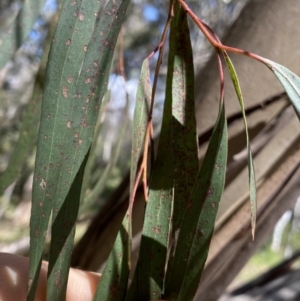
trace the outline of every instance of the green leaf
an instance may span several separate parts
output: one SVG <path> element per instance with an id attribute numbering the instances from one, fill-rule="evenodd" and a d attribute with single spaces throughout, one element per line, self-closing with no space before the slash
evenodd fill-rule
<path id="1" fill-rule="evenodd" d="M 121 147 L 123 142 L 123 139 L 127 129 L 128 121 L 128 109 L 129 103 L 128 98 L 123 113 L 123 120 L 121 125 L 121 129 L 117 135 L 116 140 L 116 144 L 114 147 L 110 160 L 104 169 L 101 175 L 98 179 L 93 189 L 87 197 L 83 205 L 80 209 L 80 213 L 85 211 L 91 204 L 94 204 L 99 197 L 106 186 L 106 182 L 113 168 L 115 167 L 120 154 Z"/>
<path id="2" fill-rule="evenodd" d="M 223 50 L 223 54 L 234 86 L 240 105 L 243 117 L 244 125 L 245 125 L 246 141 L 248 157 L 249 184 L 250 195 L 251 213 L 251 218 L 252 238 L 254 239 L 256 223 L 257 200 L 256 197 L 256 185 L 254 168 L 253 161 L 250 144 L 248 129 L 243 98 L 238 78 L 234 66 L 227 53 Z"/>
<path id="3" fill-rule="evenodd" d="M 45 0 L 28 0 L 23 2 L 22 0 L 21 9 L 16 3 L 14 7 L 12 5 L 11 9 L 7 11 L 5 15 L 1 14 L 0 29 L 0 69 L 4 67 L 6 63 L 10 60 L 12 55 L 21 45 L 25 41 L 29 34 L 29 32 L 32 28 L 37 19 L 44 4 Z"/>
<path id="4" fill-rule="evenodd" d="M 192 189 L 199 170 L 198 155 L 198 148 L 196 128 L 195 108 L 194 97 L 194 72 L 192 48 L 190 38 L 189 30 L 186 13 L 180 8 L 179 14 L 172 24 L 170 38 L 170 48 L 174 54 L 174 66 L 168 66 L 173 73 L 172 92 L 173 134 L 174 173 L 175 186 L 174 201 L 174 216 L 173 221 L 174 230 L 177 230 L 180 226 L 184 210 L 186 206 L 189 195 Z"/>
<path id="5" fill-rule="evenodd" d="M 129 301 L 134 300 L 154 300 L 159 299 L 162 294 L 168 243 L 169 239 L 170 227 L 172 213 L 173 191 L 173 165 L 172 142 L 172 99 L 171 94 L 167 92 L 164 107 L 163 118 L 157 153 L 149 184 L 149 196 L 146 209 L 145 218 L 138 261 L 130 288 L 125 300 Z M 168 72 L 168 78 L 172 77 L 172 73 Z M 169 83 L 167 83 L 167 91 L 170 91 Z M 150 77 L 146 76 L 145 80 Z M 141 135 L 139 139 L 143 139 Z"/>
<path id="6" fill-rule="evenodd" d="M 87 154 L 73 182 L 66 198 L 59 211 L 55 207 L 53 212 L 57 214 L 52 226 L 52 236 L 50 252 L 50 257 L 48 271 L 48 281 L 51 285 L 47 285 L 47 300 L 66 300 L 66 292 L 71 256 L 73 248 L 73 243 L 75 232 L 75 228 L 80 200 L 81 187 L 84 171 L 88 156 Z"/>
<path id="7" fill-rule="evenodd" d="M 165 286 L 164 299 L 170 300 L 183 301 L 193 300 L 195 294 L 197 289 L 207 256 L 211 239 L 213 232 L 216 216 L 224 185 L 225 177 L 227 154 L 227 127 L 223 100 L 218 117 L 204 160 L 185 210 L 179 234 L 173 262 L 172 269 L 168 272 L 170 276 Z"/>
<path id="8" fill-rule="evenodd" d="M 120 301 L 124 300 L 125 295 L 127 290 L 127 286 L 129 274 L 129 263 L 128 259 L 130 258 L 129 239 L 130 234 L 128 231 L 129 228 L 131 232 L 130 218 L 127 213 L 119 230 L 113 249 L 110 254 L 104 271 L 100 279 L 94 299 L 94 301 Z"/>
<path id="9" fill-rule="evenodd" d="M 3 174 L 1 174 L 0 179 L 0 196 L 2 195 L 5 189 L 17 179 L 20 174 L 25 161 L 31 151 L 32 151 L 37 139 L 38 129 L 36 125 L 39 123 L 41 106 L 41 87 L 37 83 L 33 95 L 33 96 L 27 105 L 20 131 L 19 137 L 7 167 Z"/>
<path id="10" fill-rule="evenodd" d="M 103 116 L 105 111 L 107 108 L 107 104 L 109 103 L 111 95 L 110 90 L 108 90 L 104 95 L 98 118 L 94 133 L 93 143 L 92 144 L 90 153 L 86 166 L 82 185 L 81 198 L 81 203 L 84 203 L 80 207 L 79 215 L 85 211 L 89 205 L 89 202 L 85 202 L 84 197 L 85 199 L 86 191 L 90 188 L 89 186 L 93 168 L 96 164 L 96 148 L 102 123 Z"/>
<path id="11" fill-rule="evenodd" d="M 17 45 L 19 46 L 28 38 L 30 30 L 32 30 L 32 29 L 38 18 L 45 3 L 45 0 L 30 0 L 26 1 L 23 1 L 23 5 L 19 15 L 18 16 L 16 22 L 17 20 L 17 29 L 18 33 L 16 35 L 16 39 L 17 37 L 18 41 Z"/>
<path id="12" fill-rule="evenodd" d="M 106 90 L 109 72 L 116 41 L 128 4 L 128 0 L 109 1 L 100 16 L 101 2 L 95 0 L 91 1 L 87 0 L 77 1 L 65 0 L 62 9 L 50 52 L 46 75 L 44 97 L 42 107 L 42 112 L 33 188 L 33 201 L 30 228 L 31 247 L 30 251 L 29 292 L 28 300 L 33 300 L 41 263 L 44 241 L 50 214 L 53 207 L 53 225 L 57 224 L 62 215 L 60 211 L 65 207 L 64 203 L 74 180 L 91 146 L 94 131 L 103 95 Z M 47 295 L 48 300 L 54 301 L 59 294 Z M 67 274 L 67 265 L 64 271 L 58 272 Z M 48 283 L 48 286 L 55 286 L 55 283 Z M 74 211 L 78 204 L 74 204 Z M 56 232 L 54 236 L 60 234 Z"/>
<path id="13" fill-rule="evenodd" d="M 127 290 L 127 283 L 129 272 L 128 262 L 131 248 L 131 218 L 130 207 L 124 219 L 113 248 L 102 276 L 96 293 L 95 300 L 103 301 L 108 300 L 123 300 Z M 133 137 L 131 165 L 130 190 L 130 202 L 133 202 L 134 194 L 133 196 L 134 185 L 136 178 L 137 168 L 142 149 L 144 145 L 146 131 L 148 122 L 152 88 L 150 79 L 149 60 L 145 59 L 143 63 L 137 92 L 133 123 Z M 115 255 L 119 253 L 119 257 Z"/>
<path id="14" fill-rule="evenodd" d="M 276 76 L 282 85 L 286 92 L 292 104 L 299 119 L 300 121 L 300 78 L 295 74 L 288 69 L 281 65 L 267 59 L 264 59 L 264 61 L 267 66 Z"/>
<path id="15" fill-rule="evenodd" d="M 79 20 L 81 13 L 81 6 L 79 2 L 65 1 L 62 10 L 50 51 L 46 74 L 44 96 L 42 106 L 42 111 L 33 187 L 33 201 L 30 225 L 30 261 L 29 284 L 34 281 L 29 293 L 29 300 L 33 300 L 36 282 L 38 278 L 43 246 L 45 238 L 44 234 L 47 229 L 49 218 L 54 202 L 56 210 L 55 219 L 69 191 L 71 185 L 81 165 L 83 158 L 79 159 L 77 149 L 88 145 L 86 136 L 83 144 L 83 137 L 79 134 L 84 124 L 80 124 L 80 115 L 86 119 L 86 115 L 81 111 L 84 101 L 75 98 L 78 74 L 84 58 L 85 52 L 83 47 L 89 43 L 92 33 L 85 23 Z M 85 12 L 91 14 L 98 8 L 90 5 Z M 89 20 L 90 25 L 93 29 L 94 20 Z"/>
<path id="16" fill-rule="evenodd" d="M 199 169 L 195 111 L 194 96 L 194 76 L 193 55 L 186 13 L 180 7 L 177 2 L 175 5 L 175 15 L 171 24 L 169 61 L 168 66 L 169 74 L 171 74 L 169 86 L 172 99 L 172 113 L 173 117 L 172 121 L 173 145 L 174 183 L 174 208 L 172 230 L 172 240 L 173 242 L 169 258 L 168 266 L 168 270 L 171 270 L 173 259 L 175 244 L 175 235 L 180 227 L 182 219 L 188 200 L 196 179 Z M 167 282 L 170 275 L 167 275 L 166 280 Z"/>
<path id="17" fill-rule="evenodd" d="M 137 174 L 137 170 L 138 164 L 144 144 L 147 127 L 149 116 L 150 105 L 151 101 L 152 87 L 150 79 L 149 62 L 148 58 L 143 61 L 139 83 L 136 97 L 136 101 L 134 115 L 133 120 L 132 153 L 131 163 L 130 180 L 130 201 L 133 197 L 133 190 Z"/>

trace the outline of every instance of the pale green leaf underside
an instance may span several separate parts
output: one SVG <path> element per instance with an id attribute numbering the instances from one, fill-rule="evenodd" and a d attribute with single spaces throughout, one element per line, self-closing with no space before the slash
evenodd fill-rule
<path id="1" fill-rule="evenodd" d="M 242 113 L 244 124 L 245 125 L 246 141 L 248 156 L 248 160 L 249 182 L 250 197 L 251 211 L 251 219 L 252 237 L 254 240 L 254 237 L 256 222 L 257 200 L 256 197 L 256 185 L 254 167 L 253 161 L 250 144 L 248 129 L 243 98 L 241 88 L 239 82 L 238 77 L 233 64 L 227 53 L 223 50 L 224 57 L 235 89 L 240 105 Z"/>
<path id="2" fill-rule="evenodd" d="M 295 74 L 288 69 L 281 65 L 267 59 L 264 59 L 264 61 L 269 68 L 276 76 L 281 83 L 287 94 L 292 104 L 299 119 L 300 119 L 300 78 Z"/>

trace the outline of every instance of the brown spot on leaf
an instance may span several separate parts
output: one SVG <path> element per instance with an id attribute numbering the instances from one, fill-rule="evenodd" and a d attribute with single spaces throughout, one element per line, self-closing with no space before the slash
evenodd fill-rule
<path id="1" fill-rule="evenodd" d="M 80 21 L 84 21 L 85 17 L 84 13 L 80 13 L 79 18 Z"/>
<path id="2" fill-rule="evenodd" d="M 68 93 L 68 88 L 65 86 L 63 86 L 62 89 L 63 96 L 66 100 L 69 96 Z"/>
<path id="3" fill-rule="evenodd" d="M 208 197 L 208 198 L 212 197 L 214 193 L 214 189 L 211 187 L 210 187 L 207 192 L 206 197 Z"/>

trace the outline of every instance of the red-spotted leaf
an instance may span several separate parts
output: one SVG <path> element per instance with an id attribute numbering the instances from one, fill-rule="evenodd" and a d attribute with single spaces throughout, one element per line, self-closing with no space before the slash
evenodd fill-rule
<path id="1" fill-rule="evenodd" d="M 227 127 L 225 113 L 224 104 L 222 101 L 218 118 L 207 150 L 204 160 L 185 210 L 179 234 L 172 267 L 168 272 L 170 276 L 165 286 L 165 292 L 164 296 L 165 300 L 188 301 L 192 300 L 196 292 L 208 253 L 210 243 L 212 236 L 217 212 L 224 186 L 227 156 Z"/>

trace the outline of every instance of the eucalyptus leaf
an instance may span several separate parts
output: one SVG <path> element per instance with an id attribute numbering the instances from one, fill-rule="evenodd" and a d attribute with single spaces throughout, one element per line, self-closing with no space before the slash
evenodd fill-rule
<path id="1" fill-rule="evenodd" d="M 170 276 L 165 286 L 164 299 L 178 301 L 187 301 L 192 300 L 197 290 L 208 252 L 210 243 L 212 236 L 217 212 L 224 186 L 227 156 L 227 127 L 225 113 L 224 104 L 222 101 L 220 110 L 204 160 L 185 210 L 177 242 L 172 268 L 168 272 Z"/>
<path id="2" fill-rule="evenodd" d="M 130 199 L 132 202 L 134 185 L 136 180 L 138 164 L 145 141 L 145 137 L 149 118 L 152 89 L 152 85 L 150 79 L 149 60 L 148 58 L 143 61 L 136 98 L 135 108 L 133 121 L 132 150 L 131 166 L 130 177 Z"/>
<path id="3" fill-rule="evenodd" d="M 64 219 L 68 223 L 68 218 L 62 214 L 65 207 L 65 201 L 75 178 L 91 146 L 95 127 L 101 104 L 102 98 L 106 90 L 109 72 L 115 45 L 121 25 L 125 15 L 128 1 L 109 1 L 103 11 L 101 2 L 85 0 L 79 1 L 66 0 L 63 4 L 60 16 L 50 51 L 46 75 L 43 103 L 33 187 L 33 201 L 30 225 L 30 235 L 31 245 L 30 252 L 29 295 L 28 300 L 33 300 L 41 262 L 44 241 L 50 214 L 53 207 L 53 225 L 60 223 L 57 219 Z M 62 258 L 53 252 L 48 265 L 62 267 L 64 269 L 56 271 L 59 275 L 68 275 L 68 265 L 61 265 L 70 254 L 64 253 Z M 70 236 L 61 238 L 58 231 L 52 233 L 52 245 L 64 246 L 60 239 L 68 241 L 68 250 L 73 244 L 73 232 L 69 231 Z M 47 300 L 59 300 L 59 296 L 64 293 L 58 293 L 54 290 L 47 294 Z M 47 286 L 55 286 L 55 277 L 50 278 Z M 74 203 L 72 210 L 77 211 L 78 203 Z M 56 289 L 65 290 L 65 283 Z"/>
<path id="4" fill-rule="evenodd" d="M 167 82 L 167 89 L 164 107 L 162 124 L 156 158 L 149 183 L 149 195 L 146 209 L 145 218 L 138 261 L 130 288 L 125 300 L 129 301 L 134 300 L 157 300 L 162 294 L 166 260 L 172 212 L 173 192 L 173 165 L 172 142 L 172 98 L 169 92 L 171 88 Z M 168 78 L 172 77 L 172 73 L 168 72 Z M 146 76 L 145 80 L 148 80 Z"/>
<path id="5" fill-rule="evenodd" d="M 174 17 L 171 24 L 168 70 L 168 75 L 172 74 L 169 80 L 170 82 L 167 87 L 172 98 L 172 131 L 174 175 L 174 209 L 172 221 L 172 245 L 169 257 L 168 268 L 169 272 L 172 266 L 174 251 L 176 244 L 176 234 L 179 230 L 181 225 L 183 214 L 199 170 L 198 153 L 194 96 L 194 70 L 192 49 L 189 30 L 186 13 L 176 3 L 174 7 Z M 169 275 L 168 273 L 165 281 L 168 281 Z"/>
<path id="6" fill-rule="evenodd" d="M 41 107 L 41 88 L 38 83 L 37 83 L 32 97 L 28 104 L 24 113 L 23 119 L 18 140 L 15 146 L 7 167 L 3 174 L 0 175 L 0 196 L 2 195 L 5 189 L 17 179 L 20 174 L 25 161 L 31 151 L 32 151 L 37 139 L 38 129 L 36 126 L 39 123 Z"/>
<path id="7" fill-rule="evenodd" d="M 131 208 L 131 204 L 134 200 L 134 185 L 136 181 L 138 163 L 145 140 L 146 131 L 149 117 L 149 111 L 151 98 L 152 88 L 150 79 L 149 60 L 145 59 L 143 63 L 136 97 L 136 102 L 133 121 L 133 134 L 131 166 L 130 189 L 130 206 L 123 221 L 112 251 L 110 255 L 96 292 L 95 301 L 116 300 L 122 301 L 127 291 L 127 284 L 129 272 L 129 268 L 128 263 L 130 259 L 131 245 Z"/>
<path id="8" fill-rule="evenodd" d="M 223 53 L 231 78 L 238 98 L 242 113 L 244 123 L 245 127 L 246 139 L 246 143 L 248 159 L 249 183 L 250 196 L 251 212 L 251 218 L 252 238 L 254 239 L 255 234 L 256 220 L 257 203 L 256 192 L 256 185 L 254 167 L 253 161 L 250 144 L 247 122 L 244 103 L 240 85 L 239 82 L 238 77 L 233 64 L 226 51 L 223 51 Z"/>
<path id="9" fill-rule="evenodd" d="M 295 74 L 285 67 L 270 60 L 266 59 L 264 59 L 265 64 L 269 67 L 269 68 L 276 76 L 282 85 L 286 92 L 292 104 L 299 119 L 300 119 L 300 78 Z"/>

